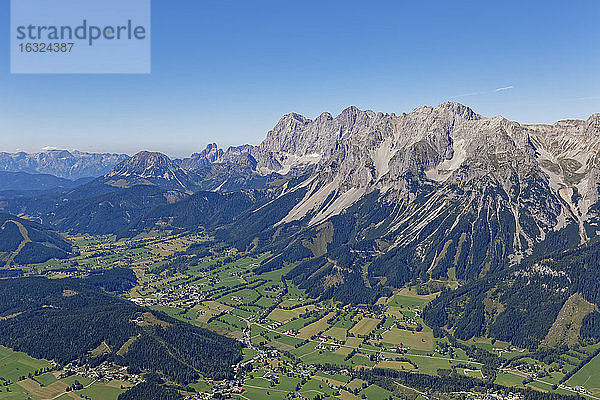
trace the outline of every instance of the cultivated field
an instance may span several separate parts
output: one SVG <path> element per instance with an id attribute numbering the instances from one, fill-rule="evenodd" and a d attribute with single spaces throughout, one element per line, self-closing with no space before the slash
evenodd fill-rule
<path id="1" fill-rule="evenodd" d="M 357 336 L 365 336 L 375 329 L 381 320 L 372 318 L 361 318 L 357 323 L 350 331 L 353 334 Z"/>
<path id="2" fill-rule="evenodd" d="M 336 314 L 331 312 L 319 320 L 313 323 L 302 328 L 299 332 L 297 336 L 303 339 L 309 339 L 310 337 L 328 329 L 330 325 L 326 322 Z"/>
<path id="3" fill-rule="evenodd" d="M 382 341 L 389 344 L 396 345 L 402 345 L 412 349 L 428 351 L 433 349 L 434 342 L 433 333 L 431 332 L 416 332 L 393 327 L 382 335 Z"/>

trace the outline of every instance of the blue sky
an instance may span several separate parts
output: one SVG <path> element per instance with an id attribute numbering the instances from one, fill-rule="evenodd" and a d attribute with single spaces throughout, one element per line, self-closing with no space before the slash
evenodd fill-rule
<path id="1" fill-rule="evenodd" d="M 173 156 L 189 155 L 213 141 L 222 146 L 246 143 L 259 143 L 284 113 L 297 112 L 313 118 L 324 110 L 336 114 L 349 105 L 386 112 L 408 112 L 421 105 L 435 105 L 447 100 L 458 101 L 487 116 L 500 115 L 522 122 L 551 122 L 566 118 L 585 118 L 600 110 L 600 23 L 600 2 L 596 0 L 564 1 L 316 1 L 257 1 L 152 0 L 152 73 L 148 75 L 11 75 L 9 53 L 10 3 L 6 0 L 0 3 L 5 39 L 0 41 L 0 151 L 34 151 L 46 146 L 93 151 L 135 152 L 144 149 L 162 151 Z"/>

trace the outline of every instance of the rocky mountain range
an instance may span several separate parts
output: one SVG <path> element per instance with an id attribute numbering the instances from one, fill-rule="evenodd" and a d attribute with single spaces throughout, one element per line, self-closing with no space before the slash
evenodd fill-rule
<path id="1" fill-rule="evenodd" d="M 213 143 L 207 146 L 204 150 L 199 153 L 194 153 L 188 158 L 181 160 L 176 160 L 181 167 L 187 170 L 194 170 L 210 164 L 218 162 L 222 158 L 224 151 L 218 148 L 217 144 Z"/>
<path id="2" fill-rule="evenodd" d="M 561 121 L 551 125 L 523 125 L 501 117 L 485 118 L 462 104 L 448 102 L 435 107 L 420 107 L 410 113 L 386 114 L 349 107 L 336 117 L 325 112 L 313 120 L 295 113 L 284 115 L 259 146 L 246 145 L 222 150 L 215 143 L 186 159 L 172 160 L 160 153 L 141 152 L 130 158 L 114 155 L 86 155 L 106 162 L 123 159 L 98 181 L 118 189 L 144 184 L 189 194 L 203 190 L 222 192 L 264 188 L 285 177 L 295 182 L 278 185 L 279 195 L 303 193 L 300 199 L 273 227 L 300 223 L 308 229 L 313 229 L 337 216 L 366 207 L 381 209 L 380 214 L 357 220 L 351 242 L 378 239 L 377 250 L 389 255 L 401 249 L 432 276 L 445 276 L 449 265 L 457 264 L 457 277 L 475 277 L 489 270 L 501 260 L 514 263 L 551 245 L 566 248 L 585 243 L 598 233 L 600 114 L 595 114 L 585 121 Z M 55 159 L 68 158 L 68 152 L 47 152 Z"/>
<path id="3" fill-rule="evenodd" d="M 0 199 L 0 211 L 37 218 L 57 230 L 75 233 L 113 233 L 128 237 L 150 229 L 189 230 L 208 229 L 215 239 L 245 251 L 273 254 L 258 267 L 262 272 L 292 266 L 285 277 L 308 291 L 309 295 L 331 298 L 345 302 L 370 303 L 409 282 L 416 284 L 454 280 L 464 283 L 463 290 L 441 297 L 425 315 L 433 326 L 452 326 L 463 337 L 503 331 L 519 314 L 542 327 L 535 340 L 526 338 L 527 325 L 517 329 L 507 338 L 535 348 L 557 315 L 546 315 L 542 322 L 537 304 L 517 302 L 519 288 L 534 284 L 539 298 L 551 303 L 543 308 L 558 313 L 568 299 L 576 295 L 593 306 L 600 302 L 589 283 L 571 284 L 599 272 L 572 267 L 570 259 L 584 253 L 590 260 L 597 256 L 600 200 L 600 113 L 583 120 L 560 121 L 551 125 L 526 125 L 499 117 L 483 117 L 464 105 L 448 102 L 435 107 L 420 107 L 409 113 L 387 114 L 349 107 L 335 117 L 325 112 L 313 120 L 295 113 L 284 115 L 259 146 L 245 145 L 222 150 L 214 144 L 184 160 L 173 160 L 161 153 L 142 152 L 123 160 L 94 181 L 62 192 Z M 505 293 L 497 304 L 483 301 L 494 293 Z M 531 271 L 539 271 L 538 279 L 531 278 Z M 566 277 L 553 282 L 549 277 Z M 453 312 L 440 311 L 453 306 Z"/>
<path id="4" fill-rule="evenodd" d="M 561 121 L 551 125 L 523 125 L 501 117 L 485 118 L 465 106 L 455 103 L 445 103 L 435 107 L 421 107 L 408 114 L 385 114 L 349 107 L 336 117 L 324 112 L 315 121 L 294 113 L 284 116 L 260 145 L 219 152 L 211 145 L 201 154 L 212 154 L 212 159 L 202 158 L 204 165 L 229 161 L 239 164 L 245 163 L 260 174 L 275 173 L 283 176 L 292 171 L 316 171 L 296 187 L 286 187 L 287 191 L 306 190 L 306 195 L 279 223 L 306 220 L 308 226 L 315 226 L 361 202 L 375 192 L 379 205 L 390 211 L 385 220 L 368 222 L 389 237 L 389 249 L 413 246 L 415 254 L 433 270 L 448 257 L 464 257 L 476 266 L 475 275 L 495 258 L 517 261 L 533 253 L 542 242 L 557 240 L 568 246 L 584 243 L 597 234 L 598 220 L 600 114 L 595 114 L 585 121 Z M 484 247 L 475 252 L 476 242 L 459 238 L 486 237 Z"/>
<path id="5" fill-rule="evenodd" d="M 562 121 L 552 125 L 521 125 L 501 117 L 483 118 L 465 106 L 453 103 L 446 103 L 436 107 L 421 107 L 409 114 L 395 115 L 361 111 L 352 107 L 345 110 L 336 119 L 325 113 L 314 121 L 292 114 L 284 117 L 257 150 L 257 154 L 269 154 L 267 158 L 258 158 L 260 166 L 268 168 L 274 159 L 285 169 L 310 160 L 318 164 L 319 178 L 310 184 L 313 191 L 286 220 L 293 220 L 312 214 L 310 224 L 319 223 L 329 216 L 338 214 L 366 194 L 377 191 L 397 207 L 401 205 L 411 208 L 415 196 L 422 190 L 429 193 L 426 204 L 413 211 L 421 215 L 420 225 L 448 213 L 449 203 L 457 200 L 462 204 L 461 213 L 472 212 L 478 216 L 487 215 L 488 222 L 501 218 L 502 211 L 508 213 L 516 232 L 509 244 L 515 254 L 526 253 L 534 244 L 544 240 L 548 234 L 575 224 L 581 242 L 596 234 L 598 191 L 598 161 L 600 114 L 593 115 L 586 121 Z M 409 216 L 404 211 L 398 222 Z M 333 193 L 334 201 L 324 202 Z M 410 227 L 406 234 L 399 237 L 410 237 Z M 418 182 L 418 187 L 410 186 L 410 182 Z M 458 214 L 453 222 L 461 221 Z"/>
<path id="6" fill-rule="evenodd" d="M 478 275 L 494 259 L 519 260 L 533 253 L 538 245 L 550 238 L 572 245 L 583 243 L 595 236 L 598 228 L 599 141 L 600 115 L 596 114 L 585 121 L 560 121 L 553 125 L 522 125 L 500 117 L 484 118 L 465 106 L 455 103 L 445 103 L 435 107 L 421 107 L 408 114 L 386 114 L 349 107 L 336 117 L 325 112 L 313 120 L 294 113 L 285 115 L 258 146 L 248 145 L 221 150 L 214 144 L 186 159 L 174 161 L 159 153 L 142 152 L 130 158 L 118 155 L 94 155 L 78 152 L 50 151 L 29 157 L 3 154 L 2 159 L 20 160 L 35 168 L 56 171 L 58 162 L 72 169 L 56 175 L 81 174 L 87 164 L 97 172 L 120 159 L 101 179 L 110 186 L 125 187 L 147 184 L 190 193 L 200 190 L 232 191 L 245 188 L 250 180 L 257 188 L 281 176 L 307 174 L 306 179 L 293 186 L 286 186 L 281 192 L 306 191 L 305 195 L 277 224 L 286 224 L 303 220 L 307 227 L 314 227 L 375 196 L 378 206 L 390 211 L 383 220 L 367 220 L 355 239 L 371 237 L 370 231 L 385 232 L 387 250 L 410 247 L 421 262 L 429 265 L 430 274 L 452 257 L 465 258 L 465 269 L 472 275 Z M 472 237 L 485 238 L 484 243 L 476 244 Z M 235 187 L 227 186 L 230 181 L 238 182 Z M 2 167 L 9 170 L 7 160 Z"/>

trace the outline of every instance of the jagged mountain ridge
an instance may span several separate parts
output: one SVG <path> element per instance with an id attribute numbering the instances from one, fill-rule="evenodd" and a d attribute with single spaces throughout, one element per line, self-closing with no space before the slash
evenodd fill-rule
<path id="1" fill-rule="evenodd" d="M 217 191 L 228 191 L 251 187 L 259 188 L 286 174 L 308 173 L 306 179 L 282 185 L 280 196 L 303 191 L 297 201 L 286 203 L 286 211 L 282 218 L 266 228 L 274 230 L 299 225 L 314 231 L 337 215 L 350 214 L 355 228 L 344 240 L 353 243 L 376 240 L 375 250 L 388 258 L 387 264 L 402 264 L 413 278 L 424 270 L 432 277 L 444 277 L 453 266 L 459 278 L 470 279 L 525 257 L 544 252 L 544 248 L 569 248 L 585 242 L 596 234 L 598 223 L 598 184 L 599 114 L 584 121 L 562 121 L 552 125 L 523 125 L 500 117 L 486 118 L 459 103 L 445 103 L 435 107 L 420 107 L 407 114 L 386 114 L 349 107 L 336 117 L 324 113 L 314 120 L 295 114 L 284 115 L 259 146 L 244 145 L 223 151 L 213 144 L 191 158 L 178 162 L 194 170 L 184 170 L 163 155 L 144 156 L 145 163 L 134 162 L 138 155 L 123 164 L 139 166 L 130 170 L 117 168 L 106 176 L 111 179 L 135 176 L 165 186 L 163 180 L 176 183 L 179 191 L 193 187 Z M 395 280 L 391 271 L 379 262 L 369 274 Z M 281 234 L 279 241 L 294 239 Z M 273 240 L 264 237 L 265 246 Z M 250 236 L 238 243 L 252 241 Z M 262 236 L 244 229 L 249 235 Z"/>
<path id="2" fill-rule="evenodd" d="M 599 305 L 595 286 L 587 284 L 597 273 L 597 257 L 599 190 L 600 113 L 583 120 L 560 121 L 551 125 L 525 125 L 499 117 L 487 118 L 458 103 L 445 103 L 435 107 L 420 107 L 407 114 L 385 114 L 349 107 L 336 117 L 324 112 L 315 121 L 297 114 L 284 115 L 259 146 L 247 145 L 221 150 L 214 144 L 189 159 L 174 161 L 159 153 L 142 153 L 123 163 L 92 185 L 99 193 L 97 198 L 79 198 L 82 188 L 45 216 L 52 226 L 78 231 L 110 233 L 118 230 L 120 235 L 133 235 L 152 228 L 207 229 L 218 239 L 243 250 L 273 254 L 257 268 L 262 272 L 292 265 L 285 277 L 306 290 L 308 294 L 348 302 L 370 303 L 409 282 L 418 283 L 456 278 L 464 289 L 444 296 L 427 312 L 436 327 L 453 327 L 464 338 L 485 334 L 534 348 L 542 343 L 562 309 L 577 301 L 592 310 Z M 532 337 L 527 336 L 532 325 L 518 325 L 513 321 L 534 321 L 538 329 Z M 203 190 L 228 193 L 197 193 L 189 197 L 180 192 Z M 587 270 L 568 267 L 576 262 L 586 266 Z M 498 302 L 489 306 L 485 300 L 498 297 Z M 532 298 L 523 304 L 520 293 Z M 557 266 L 552 263 L 562 257 L 566 260 Z M 584 247 L 597 241 L 591 251 Z M 447 304 L 454 309 L 442 313 Z M 27 205 L 17 211 L 28 212 Z"/>
<path id="3" fill-rule="evenodd" d="M 370 192 L 379 191 L 381 201 L 401 210 L 394 223 L 388 223 L 389 231 L 397 231 L 396 245 L 403 245 L 431 220 L 458 207 L 466 213 L 474 202 L 478 216 L 484 207 L 497 218 L 502 211 L 510 214 L 515 226 L 508 253 L 518 257 L 532 252 L 532 246 L 546 239 L 547 234 L 576 223 L 581 243 L 596 232 L 597 222 L 598 184 L 599 114 L 585 121 L 560 122 L 551 126 L 523 125 L 499 117 L 483 118 L 467 107 L 454 103 L 445 103 L 437 107 L 421 107 L 408 114 L 396 115 L 361 111 L 354 107 L 347 108 L 336 119 L 325 113 L 313 121 L 295 114 L 285 115 L 255 152 L 259 168 L 268 168 L 274 160 L 283 160 L 282 169 L 290 168 L 298 160 L 312 159 L 318 172 L 308 184 L 310 193 L 282 221 L 289 222 L 310 216 L 310 225 L 316 225 L 342 212 Z M 412 199 L 424 195 L 423 190 L 428 191 L 429 201 L 415 209 Z M 403 228 L 407 220 L 416 223 Z M 269 154 L 268 159 L 259 156 Z M 498 193 L 490 194 L 491 188 Z"/>
<path id="4" fill-rule="evenodd" d="M 265 187 L 269 183 L 281 177 L 274 173 L 257 173 L 257 162 L 250 153 L 251 145 L 232 147 L 225 152 L 217 148 L 215 144 L 211 144 L 203 152 L 194 154 L 191 158 L 180 160 L 172 160 L 162 153 L 142 151 L 118 165 L 112 170 L 101 178 L 102 182 L 111 186 L 126 188 L 138 185 L 154 185 L 165 189 L 176 190 L 190 194 L 197 191 L 207 190 L 224 192 Z"/>
<path id="5" fill-rule="evenodd" d="M 194 153 L 188 158 L 182 160 L 178 160 L 178 164 L 185 170 L 194 170 L 213 163 L 218 162 L 223 155 L 223 150 L 219 148 L 216 143 L 212 143 L 207 145 L 207 147 L 199 153 Z"/>
<path id="6" fill-rule="evenodd" d="M 445 103 L 436 107 L 421 107 L 408 114 L 386 114 L 349 108 L 336 117 L 324 113 L 314 121 L 296 114 L 285 115 L 260 146 L 249 148 L 259 173 L 305 171 L 305 177 L 283 183 L 276 198 L 251 212 L 238 216 L 231 225 L 217 229 L 217 236 L 241 249 L 269 250 L 274 255 L 261 268 L 267 271 L 293 262 L 296 266 L 288 276 L 315 295 L 322 294 L 345 301 L 373 301 L 387 285 L 398 287 L 409 281 L 424 281 L 454 276 L 467 282 L 503 270 L 527 257 L 536 257 L 551 251 L 573 248 L 597 234 L 598 185 L 595 141 L 598 135 L 596 114 L 585 121 L 560 122 L 551 126 L 523 125 L 498 117 L 486 118 L 459 104 Z M 558 137 L 569 136 L 565 147 L 549 131 Z M 588 156 L 589 160 L 576 161 L 572 155 Z M 355 293 L 354 299 L 348 298 L 348 293 Z M 566 124 L 567 132 L 559 132 Z"/>

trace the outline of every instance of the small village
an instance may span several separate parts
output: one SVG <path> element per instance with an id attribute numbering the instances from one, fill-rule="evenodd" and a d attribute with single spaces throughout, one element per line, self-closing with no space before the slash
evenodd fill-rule
<path id="1" fill-rule="evenodd" d="M 101 380 L 108 381 L 119 381 L 131 383 L 135 385 L 143 381 L 141 374 L 135 374 L 129 373 L 127 367 L 120 366 L 110 362 L 104 362 L 94 368 L 87 364 L 82 366 L 72 363 L 66 365 L 57 373 L 57 378 L 60 379 L 75 375 L 88 378 L 97 381 Z"/>

